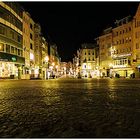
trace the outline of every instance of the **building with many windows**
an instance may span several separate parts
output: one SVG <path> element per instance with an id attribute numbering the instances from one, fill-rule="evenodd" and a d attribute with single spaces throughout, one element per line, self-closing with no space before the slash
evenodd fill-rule
<path id="1" fill-rule="evenodd" d="M 24 11 L 23 12 L 23 47 L 25 60 L 24 75 L 23 75 L 24 77 L 22 78 L 29 79 L 31 74 L 32 75 L 33 75 L 35 70 L 34 67 L 35 67 L 34 52 L 34 25 L 35 23 L 28 12 Z"/>
<path id="2" fill-rule="evenodd" d="M 23 73 L 23 67 L 25 64 L 25 59 L 23 56 L 23 34 L 22 30 L 23 24 L 23 14 L 22 16 L 23 9 L 17 4 L 19 3 L 9 2 L 0 2 L 0 78 L 12 78 L 16 77 L 17 78 L 21 78 L 21 76 Z"/>
<path id="3" fill-rule="evenodd" d="M 140 77 L 140 30 L 140 4 L 138 7 L 135 15 L 131 17 L 132 16 L 128 16 L 119 20 L 116 20 L 115 24 L 116 25 L 111 28 L 110 27 L 110 32 L 106 32 L 105 34 L 99 36 L 97 40 L 97 44 L 99 45 L 99 49 L 100 69 L 100 74 L 101 76 L 112 77 Z"/>
<path id="4" fill-rule="evenodd" d="M 132 51 L 133 55 L 133 59 L 132 63 L 133 61 L 132 65 L 135 75 L 135 76 L 140 78 L 140 5 L 139 5 L 135 15 L 133 19 L 133 39 L 132 37 L 133 41 L 133 47 Z"/>
<path id="5" fill-rule="evenodd" d="M 111 58 L 112 52 L 112 27 L 105 29 L 102 34 L 98 39 L 98 45 L 100 46 L 99 49 L 99 60 L 100 68 L 99 67 L 98 65 L 99 70 L 100 69 L 100 73 L 101 77 L 105 76 L 109 76 L 111 72 L 112 62 L 112 56 Z"/>
<path id="6" fill-rule="evenodd" d="M 98 60 L 97 53 L 98 49 L 96 48 L 98 48 L 96 44 L 91 44 L 85 43 L 87 44 L 82 44 L 81 49 L 80 48 L 78 53 L 79 55 L 79 69 L 78 73 L 80 72 L 80 74 L 82 77 L 90 77 L 94 78 L 98 76 L 99 76 L 98 65 Z M 80 75 L 78 74 L 76 74 L 78 75 Z"/>

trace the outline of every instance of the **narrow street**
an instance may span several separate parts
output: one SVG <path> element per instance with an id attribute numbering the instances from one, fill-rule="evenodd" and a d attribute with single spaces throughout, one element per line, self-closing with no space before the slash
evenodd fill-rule
<path id="1" fill-rule="evenodd" d="M 0 137 L 3 138 L 71 138 L 77 137 L 82 138 L 92 138 L 96 137 L 101 138 L 111 138 L 115 137 L 117 138 L 130 137 L 134 138 L 136 137 L 140 137 L 140 80 L 134 79 L 81 79 L 63 78 L 58 79 L 53 79 L 44 81 L 40 80 L 0 80 Z"/>

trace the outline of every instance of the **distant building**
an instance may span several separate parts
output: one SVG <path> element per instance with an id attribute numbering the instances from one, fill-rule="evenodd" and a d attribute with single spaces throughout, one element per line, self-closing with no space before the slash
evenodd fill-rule
<path id="1" fill-rule="evenodd" d="M 97 54 L 99 53 L 95 52 L 99 49 L 97 49 L 97 45 L 95 44 L 85 43 L 87 44 L 82 44 L 81 46 L 81 50 L 80 48 L 78 52 L 79 58 L 79 69 L 80 67 L 79 71 L 81 76 L 83 77 L 87 77 L 94 78 L 98 76 L 99 74 L 98 68 L 97 67 L 98 59 Z"/>

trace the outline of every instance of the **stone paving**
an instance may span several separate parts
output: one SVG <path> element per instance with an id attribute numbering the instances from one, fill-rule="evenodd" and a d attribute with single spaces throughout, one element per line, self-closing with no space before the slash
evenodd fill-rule
<path id="1" fill-rule="evenodd" d="M 139 138 L 140 136 L 140 80 L 128 79 L 53 79 L 48 81 L 34 80 L 12 80 L 0 80 L 0 137 L 3 138 Z"/>

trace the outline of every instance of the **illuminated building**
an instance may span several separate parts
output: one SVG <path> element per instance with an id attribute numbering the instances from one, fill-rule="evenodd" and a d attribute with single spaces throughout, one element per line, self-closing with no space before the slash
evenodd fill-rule
<path id="1" fill-rule="evenodd" d="M 79 54 L 78 56 L 79 51 L 77 49 L 77 55 L 74 55 L 73 62 L 73 74 L 75 78 L 78 74 L 79 70 Z"/>
<path id="2" fill-rule="evenodd" d="M 136 12 L 135 16 L 128 16 L 118 20 L 112 25 L 112 27 L 105 29 L 101 35 L 97 38 L 96 39 L 97 43 L 99 46 L 99 62 L 100 76 L 103 77 L 125 77 L 140 77 L 140 29 L 140 3 Z"/>
<path id="3" fill-rule="evenodd" d="M 94 78 L 98 76 L 99 76 L 99 72 L 97 66 L 97 54 L 96 56 L 97 52 L 96 53 L 97 49 L 96 50 L 97 46 L 94 44 L 82 44 L 81 50 L 80 48 L 79 51 L 79 57 L 80 71 L 80 75 L 83 77 Z"/>
<path id="4" fill-rule="evenodd" d="M 41 44 L 40 51 L 39 55 L 40 54 L 39 56 L 41 61 L 39 65 L 40 74 L 42 75 L 41 78 L 44 79 L 48 79 L 49 77 L 48 68 L 49 70 L 49 62 L 48 47 L 48 43 L 47 43 L 45 38 L 43 36 L 41 39 L 42 46 Z"/>
<path id="5" fill-rule="evenodd" d="M 113 31 L 113 43 L 112 47 L 113 51 L 111 55 L 112 55 L 113 63 L 112 63 L 113 68 L 112 75 L 115 76 L 117 74 L 119 74 L 120 77 L 131 77 L 129 76 L 133 73 L 132 64 L 132 45 L 133 47 L 132 38 L 132 29 L 133 31 L 132 24 L 132 18 L 129 16 L 115 22 L 115 23 L 117 27 L 113 28 L 112 33 Z"/>
<path id="6" fill-rule="evenodd" d="M 22 77 L 26 79 L 30 79 L 30 75 L 32 77 L 34 75 L 35 69 L 34 50 L 34 24 L 35 24 L 29 13 L 25 11 L 23 11 L 23 46 L 24 50 L 25 64 L 25 77 Z"/>
<path id="7" fill-rule="evenodd" d="M 136 77 L 140 78 L 140 3 L 137 9 L 136 13 L 133 20 L 133 66 L 132 64 L 133 68 L 135 74 L 135 78 Z"/>
<path id="8" fill-rule="evenodd" d="M 109 28 L 108 28 L 104 30 L 102 35 L 96 40 L 98 40 L 97 44 L 99 45 L 99 61 L 100 67 L 98 66 L 100 70 L 100 75 L 101 77 L 105 76 L 109 77 L 111 73 L 112 69 L 112 59 L 111 54 L 112 56 L 112 49 L 113 51 L 112 46 L 112 27 L 111 27 Z"/>
<path id="9" fill-rule="evenodd" d="M 67 62 L 60 62 L 61 74 L 62 75 L 66 75 L 67 67 Z"/>
<path id="10" fill-rule="evenodd" d="M 18 78 L 20 79 L 23 73 L 23 67 L 25 63 L 25 60 L 23 56 L 23 34 L 22 30 L 23 24 L 22 14 L 23 10 L 18 4 L 19 3 L 9 2 L 0 2 L 0 78 Z"/>
<path id="11" fill-rule="evenodd" d="M 53 76 L 58 77 L 59 76 L 61 72 L 60 67 L 60 60 L 61 62 L 59 55 L 58 54 L 57 47 L 55 43 L 50 43 L 49 46 L 49 57 L 50 55 L 49 66 L 50 76 Z"/>

